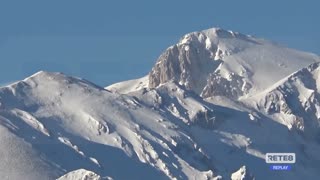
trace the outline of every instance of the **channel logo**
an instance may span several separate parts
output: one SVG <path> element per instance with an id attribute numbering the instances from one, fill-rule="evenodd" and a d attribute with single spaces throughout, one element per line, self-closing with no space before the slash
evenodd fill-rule
<path id="1" fill-rule="evenodd" d="M 288 164 L 294 164 L 296 161 L 296 157 L 295 153 L 267 153 L 265 157 L 265 159 L 266 163 L 270 164 L 274 164 L 270 166 L 270 169 L 276 171 L 287 171 L 291 170 L 292 167 Z"/>
<path id="2" fill-rule="evenodd" d="M 296 157 L 295 153 L 266 153 L 265 159 L 266 163 L 271 164 L 294 164 L 296 161 Z"/>

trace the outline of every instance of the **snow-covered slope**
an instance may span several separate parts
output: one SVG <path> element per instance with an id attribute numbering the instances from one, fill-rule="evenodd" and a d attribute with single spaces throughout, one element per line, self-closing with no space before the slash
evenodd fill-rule
<path id="1" fill-rule="evenodd" d="M 110 91 L 115 92 L 122 94 L 127 94 L 127 93 L 140 90 L 144 88 L 147 88 L 149 83 L 148 76 L 147 76 L 137 79 L 130 80 L 113 84 L 105 88 L 106 89 Z"/>
<path id="2" fill-rule="evenodd" d="M 110 180 L 113 178 L 102 178 L 102 177 L 98 175 L 93 172 L 84 169 L 81 169 L 77 170 L 70 172 L 59 178 L 56 180 Z"/>
<path id="3" fill-rule="evenodd" d="M 176 44 L 168 48 L 159 58 L 149 74 L 149 87 L 156 87 L 165 82 L 173 80 L 200 94 L 204 97 L 208 97 L 220 95 L 235 99 L 244 96 L 250 96 L 263 90 L 279 80 L 300 69 L 316 61 L 319 61 L 319 57 L 315 55 L 286 48 L 267 41 L 238 33 L 217 28 L 213 28 L 203 31 L 190 33 L 186 35 Z"/>
<path id="4" fill-rule="evenodd" d="M 19 179 L 26 176 L 23 172 L 27 172 L 29 179 L 49 179 L 58 178 L 68 172 L 84 168 L 94 172 L 103 177 L 110 177 L 116 179 L 140 179 L 142 173 L 146 179 L 216 179 L 223 177 L 228 178 L 238 169 L 244 165 L 250 169 L 256 178 L 262 178 L 266 176 L 273 179 L 292 179 L 292 177 L 312 177 L 318 172 L 313 169 L 317 167 L 317 153 L 312 153 L 300 157 L 299 171 L 294 171 L 291 175 L 279 174 L 269 174 L 264 162 L 264 153 L 271 151 L 289 151 L 303 154 L 300 144 L 304 142 L 279 124 L 275 123 L 257 111 L 245 112 L 211 104 L 205 101 L 198 95 L 172 82 L 168 82 L 154 89 L 147 88 L 124 95 L 107 91 L 84 80 L 63 75 L 59 73 L 40 72 L 31 77 L 12 85 L 0 89 L 1 115 L 1 128 L 5 135 L 0 138 L 3 145 L 1 149 L 8 158 L 0 162 L 1 172 L 1 177 L 15 177 Z M 303 151 L 316 151 L 320 150 L 319 144 L 309 143 L 304 146 Z M 270 135 L 270 129 L 277 133 Z M 306 167 L 301 164 L 311 164 Z M 71 177 L 70 174 L 64 177 Z"/>
<path id="5" fill-rule="evenodd" d="M 197 179 L 216 176 L 209 169 L 210 163 L 202 160 L 208 158 L 199 149 L 191 136 L 182 130 L 177 131 L 178 125 L 168 120 L 166 116 L 138 102 L 136 98 L 109 92 L 86 81 L 56 73 L 39 72 L 31 77 L 12 85 L 0 89 L 1 110 L 0 111 L 1 123 L 0 127 L 6 136 L 1 136 L 1 142 L 6 145 L 0 149 L 5 152 L 7 159 L 0 162 L 0 177 L 15 177 L 19 179 L 26 176 L 22 172 L 30 171 L 30 179 L 51 179 L 70 171 L 83 168 L 96 172 L 103 176 L 109 176 L 116 179 L 139 179 L 142 173 L 146 179 L 160 179 L 193 177 Z M 17 157 L 20 151 L 27 153 Z M 202 171 L 199 167 L 205 167 L 206 171 Z M 8 142 L 9 138 L 14 139 Z M 13 165 L 8 167 L 8 163 Z"/>
<path id="6" fill-rule="evenodd" d="M 237 171 L 231 175 L 231 180 L 251 180 L 255 178 L 248 172 L 248 171 L 244 165 L 243 167 L 242 167 Z"/>
<path id="7" fill-rule="evenodd" d="M 285 78 L 263 92 L 253 97 L 246 100 L 250 105 L 263 112 L 279 122 L 285 125 L 290 129 L 296 130 L 301 132 L 305 135 L 315 139 L 320 142 L 320 78 L 320 63 L 314 63 L 300 70 Z"/>
<path id="8" fill-rule="evenodd" d="M 170 47 L 160 57 L 149 75 L 140 79 L 122 82 L 103 88 L 80 78 L 70 77 L 60 73 L 40 72 L 26 79 L 0 89 L 0 157 L 0 179 L 116 179 L 245 179 L 315 179 L 320 176 L 319 103 L 319 69 L 318 56 L 285 48 L 266 41 L 237 33 L 220 29 L 210 29 L 204 31 L 187 34 L 177 45 Z M 293 152 L 297 154 L 297 161 L 290 172 L 275 172 L 270 170 L 264 159 L 267 152 Z"/>

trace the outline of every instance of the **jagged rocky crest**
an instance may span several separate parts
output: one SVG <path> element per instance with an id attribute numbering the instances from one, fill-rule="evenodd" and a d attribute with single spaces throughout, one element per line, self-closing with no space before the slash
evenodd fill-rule
<path id="1" fill-rule="evenodd" d="M 289 76 L 285 79 L 281 81 L 274 87 L 259 95 L 258 94 L 259 99 L 257 105 L 256 103 L 257 108 L 262 110 L 271 115 L 276 116 L 281 119 L 283 124 L 287 126 L 290 129 L 297 130 L 310 137 L 315 137 L 320 143 L 320 94 L 319 90 L 320 84 L 320 77 L 319 79 L 320 71 L 320 63 L 318 62 L 310 65 L 309 66 L 298 71 Z"/>
<path id="2" fill-rule="evenodd" d="M 234 99 L 244 96 L 250 96 L 250 93 L 255 93 L 264 89 L 293 72 L 311 63 L 316 61 L 318 57 L 290 50 L 267 41 L 238 33 L 217 28 L 213 28 L 199 32 L 194 32 L 186 35 L 176 44 L 168 48 L 159 58 L 149 74 L 149 87 L 153 88 L 172 80 L 195 92 L 205 98 L 215 96 L 225 96 Z M 263 70 L 257 70 L 257 69 L 265 68 L 276 72 L 272 74 Z M 270 76 L 268 79 L 262 76 Z M 266 79 L 270 81 L 260 82 Z"/>
<path id="3" fill-rule="evenodd" d="M 218 38 L 237 38 L 241 37 L 241 40 L 247 40 L 246 36 L 220 29 L 212 29 L 202 32 L 196 32 L 185 35 L 178 44 L 170 47 L 159 57 L 156 64 L 151 71 L 149 75 L 149 87 L 156 87 L 163 83 L 173 80 L 191 90 L 206 97 L 218 94 L 220 95 L 222 90 L 216 86 L 221 86 L 220 88 L 226 85 L 231 86 L 243 86 L 243 81 L 239 84 L 226 82 L 226 79 L 220 76 L 219 72 L 215 72 L 222 62 L 223 57 L 234 53 L 241 50 L 240 49 L 232 48 L 228 49 L 219 47 Z M 228 92 L 228 94 L 232 94 L 233 96 L 237 96 L 239 92 Z M 236 81 L 241 80 L 241 76 L 236 76 L 237 80 Z M 219 77 L 219 82 L 214 80 Z"/>

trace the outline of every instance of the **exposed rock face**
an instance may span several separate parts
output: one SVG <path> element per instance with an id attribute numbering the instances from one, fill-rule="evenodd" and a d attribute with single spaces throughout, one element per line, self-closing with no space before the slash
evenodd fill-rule
<path id="1" fill-rule="evenodd" d="M 314 137 L 317 137 L 320 142 L 320 133 L 319 129 L 320 125 L 320 95 L 319 91 L 320 83 L 319 77 L 320 69 L 320 63 L 314 63 L 307 67 L 302 69 L 291 75 L 272 89 L 260 95 L 260 100 L 258 104 L 257 103 L 258 108 L 264 110 L 266 114 L 278 117 L 289 129 L 294 129 L 302 132 L 306 135 Z"/>
<path id="2" fill-rule="evenodd" d="M 184 36 L 179 43 L 170 47 L 160 56 L 155 65 L 149 74 L 149 87 L 152 88 L 159 86 L 159 85 L 169 81 L 175 81 L 184 86 L 189 90 L 191 90 L 204 97 L 208 97 L 216 95 L 228 96 L 235 98 L 244 94 L 251 88 L 251 85 L 243 79 L 243 77 L 234 73 L 227 73 L 228 78 L 221 74 L 218 67 L 223 63 L 222 58 L 241 51 L 245 49 L 247 45 L 252 43 L 247 36 L 229 31 L 214 28 L 204 31 L 191 33 Z M 234 46 L 230 46 L 220 43 L 220 39 L 238 39 L 241 43 Z M 225 88 L 231 88 L 231 90 L 226 92 Z"/>
<path id="3" fill-rule="evenodd" d="M 319 61 L 319 57 L 282 47 L 267 41 L 238 33 L 215 28 L 198 32 L 194 32 L 186 35 L 176 44 L 168 48 L 158 59 L 148 76 L 149 81 L 148 86 L 154 88 L 169 81 L 173 81 L 180 84 L 193 91 L 205 98 L 215 96 L 224 96 L 236 100 L 243 96 L 248 97 L 263 91 L 275 83 L 302 68 L 314 62 Z"/>
<path id="4" fill-rule="evenodd" d="M 145 92 L 142 90 L 131 93 L 131 95 L 135 96 L 140 102 L 150 107 L 155 110 L 160 111 L 164 109 L 174 117 L 189 125 L 193 125 L 208 129 L 212 129 L 216 127 L 223 118 L 222 112 L 218 112 L 214 111 L 210 108 L 206 107 L 204 102 L 198 95 L 191 91 L 186 90 L 183 86 L 178 85 L 172 82 L 168 82 L 154 89 Z M 186 101 L 193 105 L 189 106 L 189 105 Z M 191 111 L 187 109 L 193 109 Z"/>
<path id="5" fill-rule="evenodd" d="M 207 76 L 216 69 L 220 63 L 220 61 L 214 61 L 215 53 L 217 51 L 217 47 L 213 46 L 209 46 L 210 39 L 203 33 L 194 33 L 186 36 L 184 40 L 180 41 L 183 42 L 173 46 L 172 46 L 165 51 L 159 58 L 156 64 L 153 68 L 149 75 L 149 87 L 153 88 L 158 86 L 163 83 L 173 80 L 178 82 L 181 84 L 186 86 L 186 88 L 191 89 L 200 94 L 203 88 L 206 84 Z"/>
<path id="6" fill-rule="evenodd" d="M 225 96 L 234 99 L 240 96 L 245 95 L 249 91 L 252 86 L 251 84 L 246 81 L 240 76 L 236 74 L 232 73 L 229 75 L 229 79 L 223 77 L 218 73 L 212 73 L 208 78 L 207 83 L 202 92 L 201 95 L 203 98 L 214 96 Z"/>

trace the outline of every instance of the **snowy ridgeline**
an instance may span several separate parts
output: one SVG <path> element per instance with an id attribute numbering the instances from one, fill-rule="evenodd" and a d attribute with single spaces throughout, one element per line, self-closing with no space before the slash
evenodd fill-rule
<path id="1" fill-rule="evenodd" d="M 210 29 L 204 31 L 187 34 L 175 45 L 168 48 L 159 58 L 149 75 L 139 79 L 122 82 L 103 88 L 97 86 L 83 79 L 67 76 L 61 73 L 40 72 L 24 80 L 8 86 L 0 88 L 0 154 L 2 158 L 0 165 L 0 176 L 4 179 L 121 179 L 224 179 L 240 180 L 261 179 L 314 179 L 319 176 L 320 160 L 320 143 L 319 120 L 320 116 L 319 95 L 319 56 L 285 48 L 261 39 L 222 29 Z M 278 173 L 270 171 L 264 160 L 266 152 L 296 152 L 298 161 L 289 173 Z"/>
<path id="2" fill-rule="evenodd" d="M 314 62 L 319 61 L 319 57 L 315 55 L 286 48 L 267 41 L 238 33 L 215 28 L 203 31 L 191 33 L 184 36 L 179 43 L 168 48 L 159 58 L 149 74 L 149 87 L 156 87 L 163 83 L 173 80 L 189 89 L 194 91 L 203 97 L 217 96 L 227 96 L 236 99 L 249 96 L 267 88 L 283 78 L 296 71 Z"/>

